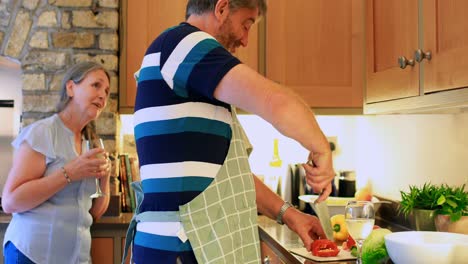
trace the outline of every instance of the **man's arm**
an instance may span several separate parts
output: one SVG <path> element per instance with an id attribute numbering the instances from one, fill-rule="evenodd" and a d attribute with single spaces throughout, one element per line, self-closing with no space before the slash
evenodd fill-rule
<path id="1" fill-rule="evenodd" d="M 258 115 L 274 126 L 280 133 L 297 141 L 308 150 L 312 153 L 309 158 L 313 160 L 316 167 L 309 167 L 307 172 L 314 177 L 309 176 L 307 180 L 316 192 L 320 192 L 326 190 L 320 200 L 324 200 L 331 193 L 330 183 L 335 175 L 333 169 L 331 152 L 328 141 L 317 124 L 315 117 L 309 106 L 305 104 L 301 98 L 287 88 L 267 79 L 243 64 L 239 64 L 230 70 L 221 81 L 215 90 L 214 95 L 218 100 L 228 103 L 247 111 Z"/>

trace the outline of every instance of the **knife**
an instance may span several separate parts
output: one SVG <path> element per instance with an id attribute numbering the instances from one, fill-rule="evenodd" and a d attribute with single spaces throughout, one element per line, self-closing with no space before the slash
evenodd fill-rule
<path id="1" fill-rule="evenodd" d="M 318 202 L 318 197 L 311 205 L 315 212 L 325 233 L 328 240 L 334 241 L 333 234 L 333 230 L 331 224 L 330 216 L 328 207 L 326 201 Z M 315 168 L 315 164 L 312 160 L 308 160 L 307 164 Z"/>
<path id="2" fill-rule="evenodd" d="M 326 235 L 327 239 L 334 241 L 333 234 L 333 230 L 331 224 L 330 216 L 328 207 L 326 202 L 325 201 L 321 202 L 317 202 L 317 200 L 315 200 L 312 204 L 312 206 L 317 216 Z"/>

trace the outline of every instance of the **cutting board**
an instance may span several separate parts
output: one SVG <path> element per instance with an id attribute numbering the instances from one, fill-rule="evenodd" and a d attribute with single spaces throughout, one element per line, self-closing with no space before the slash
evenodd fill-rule
<path id="1" fill-rule="evenodd" d="M 291 253 L 295 254 L 304 258 L 318 262 L 337 261 L 348 260 L 352 260 L 357 258 L 353 256 L 352 256 L 350 252 L 345 250 L 342 250 L 339 246 L 340 251 L 338 255 L 334 257 L 320 257 L 312 255 L 312 253 L 307 251 L 305 247 L 300 247 L 302 248 L 295 248 L 290 250 Z"/>

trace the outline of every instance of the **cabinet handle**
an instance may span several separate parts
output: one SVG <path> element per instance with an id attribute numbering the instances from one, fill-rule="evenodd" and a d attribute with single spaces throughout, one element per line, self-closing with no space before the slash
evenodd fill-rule
<path id="1" fill-rule="evenodd" d="M 265 256 L 265 258 L 263 260 L 263 264 L 270 264 L 270 260 L 269 256 Z"/>
<path id="2" fill-rule="evenodd" d="M 432 57 L 432 55 L 431 51 L 424 52 L 420 49 L 417 49 L 415 52 L 415 58 L 416 62 L 420 63 L 424 59 L 428 59 L 426 60 L 430 61 Z"/>
<path id="3" fill-rule="evenodd" d="M 402 69 L 405 69 L 408 65 L 413 66 L 415 65 L 415 61 L 412 59 L 408 60 L 406 57 L 402 56 L 398 58 L 399 67 Z"/>

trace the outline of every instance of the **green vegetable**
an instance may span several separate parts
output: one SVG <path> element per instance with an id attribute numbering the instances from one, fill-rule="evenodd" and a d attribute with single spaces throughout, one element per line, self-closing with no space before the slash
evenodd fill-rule
<path id="1" fill-rule="evenodd" d="M 393 233 L 389 230 L 384 228 L 380 228 L 378 229 L 374 229 L 364 242 L 362 249 L 362 263 L 369 264 L 386 263 L 389 257 L 385 244 L 384 236 L 388 234 Z"/>

